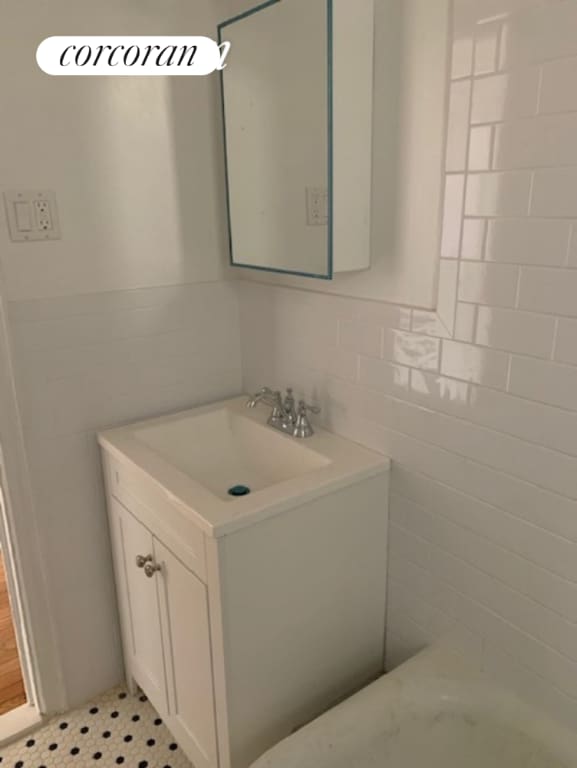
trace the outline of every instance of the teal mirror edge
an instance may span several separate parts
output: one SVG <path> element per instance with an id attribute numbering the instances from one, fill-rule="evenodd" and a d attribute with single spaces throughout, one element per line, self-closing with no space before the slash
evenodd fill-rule
<path id="1" fill-rule="evenodd" d="M 326 0 L 327 14 L 327 95 L 328 117 L 327 121 L 328 143 L 328 239 L 327 270 L 325 274 L 310 273 L 293 270 L 243 264 L 234 261 L 230 205 L 229 178 L 229 169 L 227 151 L 226 112 L 224 94 L 224 70 L 220 70 L 220 94 L 222 121 L 224 140 L 224 152 L 227 218 L 229 255 L 229 265 L 234 268 L 249 269 L 265 272 L 325 280 L 332 280 L 334 275 L 333 268 L 333 217 L 334 213 L 333 198 L 334 177 L 333 170 L 333 0 Z M 287 0 L 267 0 L 244 12 L 222 22 L 217 27 L 217 35 L 219 46 L 223 41 L 223 30 L 227 27 L 267 8 Z"/>

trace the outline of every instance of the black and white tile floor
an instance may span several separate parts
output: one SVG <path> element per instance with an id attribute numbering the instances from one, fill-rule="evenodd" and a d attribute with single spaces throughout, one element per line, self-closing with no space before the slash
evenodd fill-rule
<path id="1" fill-rule="evenodd" d="M 144 696 L 132 697 L 121 689 L 115 689 L 82 708 L 50 720 L 39 729 L 20 740 L 0 749 L 0 768 L 118 768 L 193 768 L 162 722 L 158 715 Z"/>

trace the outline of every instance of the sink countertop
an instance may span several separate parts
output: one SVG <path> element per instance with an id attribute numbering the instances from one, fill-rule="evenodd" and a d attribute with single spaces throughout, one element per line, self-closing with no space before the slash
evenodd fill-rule
<path id="1" fill-rule="evenodd" d="M 265 425 L 271 409 L 262 405 L 250 410 L 245 407 L 248 397 L 242 396 L 174 414 L 147 420 L 98 433 L 98 443 L 118 461 L 141 471 L 159 486 L 174 505 L 209 536 L 218 537 L 228 534 L 292 507 L 389 470 L 391 461 L 386 457 L 319 428 L 312 437 L 302 440 L 279 432 Z M 224 499 L 209 490 L 183 470 L 178 468 L 160 453 L 137 437 L 139 431 L 188 419 L 222 409 L 226 409 L 272 431 L 282 440 L 287 440 L 318 454 L 328 460 L 324 465 L 302 474 L 267 486 L 242 497 Z"/>

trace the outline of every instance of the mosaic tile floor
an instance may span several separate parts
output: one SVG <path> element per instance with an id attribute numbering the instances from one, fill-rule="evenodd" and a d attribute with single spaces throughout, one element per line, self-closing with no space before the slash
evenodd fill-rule
<path id="1" fill-rule="evenodd" d="M 145 697 L 132 697 L 122 689 L 115 689 L 82 708 L 48 721 L 43 727 L 20 740 L 0 749 L 0 768 L 103 768 L 192 768 L 191 764 L 177 745 L 157 714 Z"/>

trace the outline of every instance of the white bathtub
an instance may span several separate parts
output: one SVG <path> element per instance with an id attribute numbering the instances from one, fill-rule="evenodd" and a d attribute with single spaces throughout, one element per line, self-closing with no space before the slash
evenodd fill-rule
<path id="1" fill-rule="evenodd" d="M 254 768 L 577 768 L 577 737 L 524 704 L 521 700 L 470 670 L 461 656 L 441 648 L 434 648 L 424 652 L 328 712 L 270 750 L 254 764 Z"/>

